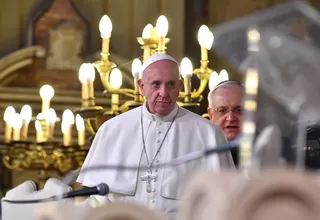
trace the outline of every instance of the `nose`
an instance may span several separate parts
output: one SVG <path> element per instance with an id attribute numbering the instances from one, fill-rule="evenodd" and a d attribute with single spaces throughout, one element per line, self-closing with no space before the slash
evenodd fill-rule
<path id="1" fill-rule="evenodd" d="M 228 113 L 226 115 L 226 120 L 231 121 L 238 119 L 237 118 L 234 112 L 232 111 L 228 111 Z"/>
<path id="2" fill-rule="evenodd" d="M 163 86 L 160 87 L 159 91 L 159 95 L 163 97 L 167 97 L 168 95 L 168 91 L 167 87 L 163 85 Z"/>

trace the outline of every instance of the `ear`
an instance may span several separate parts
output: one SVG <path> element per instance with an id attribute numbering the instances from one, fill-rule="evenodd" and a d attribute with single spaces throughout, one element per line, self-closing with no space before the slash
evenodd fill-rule
<path id="1" fill-rule="evenodd" d="M 137 82 L 142 94 L 143 96 L 144 94 L 143 95 L 144 92 L 144 83 L 142 79 L 138 79 L 138 81 Z"/>
<path id="2" fill-rule="evenodd" d="M 210 121 L 213 119 L 213 112 L 212 108 L 208 107 L 207 109 Z"/>

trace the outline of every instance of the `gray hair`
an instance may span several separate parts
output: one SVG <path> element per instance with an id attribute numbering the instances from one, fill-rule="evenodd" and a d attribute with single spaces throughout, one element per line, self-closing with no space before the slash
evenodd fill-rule
<path id="1" fill-rule="evenodd" d="M 218 84 L 209 92 L 208 97 L 208 106 L 211 107 L 213 103 L 212 104 L 212 100 L 214 96 L 214 92 L 219 88 L 224 88 L 234 86 L 238 86 L 243 89 L 244 92 L 244 87 L 240 82 L 233 80 L 228 80 L 226 81 L 221 82 Z"/>

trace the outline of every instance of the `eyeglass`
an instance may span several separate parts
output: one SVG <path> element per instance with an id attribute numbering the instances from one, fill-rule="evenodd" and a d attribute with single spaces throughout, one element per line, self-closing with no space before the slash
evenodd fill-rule
<path id="1" fill-rule="evenodd" d="M 213 109 L 213 112 L 219 117 L 221 117 L 225 115 L 231 111 L 233 111 L 231 112 L 237 115 L 241 115 L 243 111 L 243 108 L 240 106 L 237 107 L 232 108 L 220 107 L 219 107 L 215 109 Z"/>

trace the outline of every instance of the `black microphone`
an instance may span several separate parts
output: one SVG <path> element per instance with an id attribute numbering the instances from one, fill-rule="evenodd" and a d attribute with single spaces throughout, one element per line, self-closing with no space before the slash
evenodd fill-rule
<path id="1" fill-rule="evenodd" d="M 62 198 L 67 198 L 82 197 L 94 195 L 107 195 L 109 192 L 109 187 L 108 185 L 104 183 L 101 183 L 97 185 L 97 186 L 85 188 L 86 189 L 77 190 L 73 191 L 63 194 Z"/>
<path id="2" fill-rule="evenodd" d="M 104 183 L 100 183 L 100 184 L 94 187 L 87 188 L 85 189 L 77 190 L 62 194 L 62 195 L 53 196 L 48 198 L 43 199 L 25 200 L 9 200 L 4 198 L 3 197 L 2 202 L 5 202 L 15 204 L 27 204 L 36 203 L 49 202 L 56 201 L 68 198 L 71 198 L 79 196 L 101 195 L 105 195 L 109 193 L 109 187 L 108 185 Z"/>

